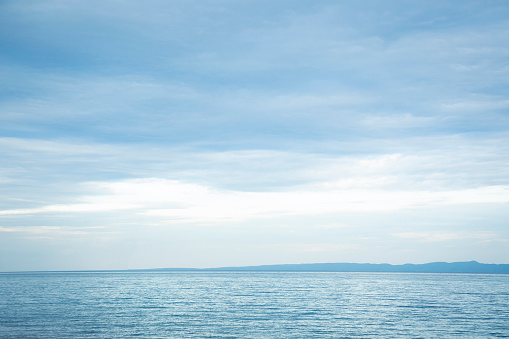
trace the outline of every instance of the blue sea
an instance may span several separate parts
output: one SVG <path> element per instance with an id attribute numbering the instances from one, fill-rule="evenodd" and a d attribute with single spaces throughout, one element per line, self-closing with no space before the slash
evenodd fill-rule
<path id="1" fill-rule="evenodd" d="M 353 273 L 282 272 L 121 272 L 0 273 L 0 338 L 283 338 L 486 338 L 509 337 L 509 275 L 501 274 Z"/>

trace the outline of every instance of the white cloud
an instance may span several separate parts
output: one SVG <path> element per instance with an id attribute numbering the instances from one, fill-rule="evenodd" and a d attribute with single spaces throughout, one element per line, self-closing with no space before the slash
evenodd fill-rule
<path id="1" fill-rule="evenodd" d="M 436 123 L 436 117 L 423 117 L 415 116 L 411 114 L 389 114 L 387 115 L 370 115 L 362 119 L 360 123 L 364 125 L 369 128 L 380 129 L 388 128 L 391 129 L 419 128 L 423 128 L 428 127 L 434 123 Z"/>
<path id="2" fill-rule="evenodd" d="M 278 244 L 263 246 L 264 249 L 275 249 L 288 251 L 292 252 L 313 253 L 335 253 L 356 250 L 360 248 L 360 246 L 356 244 L 342 244 L 320 243 L 299 243 L 297 244 Z"/>
<path id="3" fill-rule="evenodd" d="M 179 181 L 153 178 L 112 182 L 89 183 L 98 191 L 103 191 L 102 195 L 85 196 L 80 199 L 81 203 L 52 205 L 29 209 L 0 210 L 2 216 L 47 213 L 81 213 L 126 210 L 147 216 L 149 220 L 154 217 L 184 222 L 215 223 L 230 221 L 244 221 L 254 218 L 295 215 L 313 215 L 342 212 L 358 212 L 393 211 L 405 209 L 428 208 L 446 205 L 462 204 L 509 203 L 509 186 L 482 187 L 475 189 L 431 192 L 427 191 L 399 191 L 372 189 L 323 189 L 323 186 L 309 187 L 305 190 L 296 190 L 273 192 L 249 192 L 215 189 L 200 185 L 183 183 Z"/>
<path id="4" fill-rule="evenodd" d="M 484 112 L 488 111 L 493 110 L 505 109 L 509 107 L 509 100 L 500 100 L 497 98 L 485 98 L 485 100 L 471 101 L 465 101 L 447 104 L 443 104 L 444 108 L 449 111 L 470 112 Z"/>
<path id="5" fill-rule="evenodd" d="M 406 239 L 412 239 L 424 241 L 429 242 L 441 242 L 454 240 L 471 239 L 476 239 L 482 242 L 489 242 L 501 240 L 496 234 L 487 232 L 456 232 L 438 231 L 433 232 L 404 232 L 391 234 L 395 237 Z"/>
<path id="6" fill-rule="evenodd" d="M 35 226 L 13 227 L 4 227 L 0 226 L 0 232 L 11 233 L 39 234 L 52 235 L 82 235 L 94 233 L 93 232 L 98 229 L 102 229 L 104 227 L 70 227 L 48 226 Z"/>

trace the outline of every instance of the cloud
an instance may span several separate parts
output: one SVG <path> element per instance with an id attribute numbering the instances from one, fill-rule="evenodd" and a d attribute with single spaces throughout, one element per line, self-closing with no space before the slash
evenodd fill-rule
<path id="1" fill-rule="evenodd" d="M 313 253 L 340 253 L 348 251 L 353 251 L 358 250 L 360 246 L 356 244 L 342 244 L 320 243 L 300 243 L 298 244 L 277 244 L 265 246 L 264 250 L 271 249 L 275 249 L 288 251 L 293 252 L 299 252 L 308 254 Z"/>
<path id="2" fill-rule="evenodd" d="M 93 202 L 95 203 L 75 204 L 70 204 L 50 205 L 39 208 L 25 209 L 8 210 L 0 211 L 0 215 L 23 215 L 28 214 L 51 213 L 73 213 L 94 212 L 107 211 L 127 209 L 131 209 L 136 207 L 136 205 L 132 205 L 119 203 L 99 202 Z"/>
<path id="3" fill-rule="evenodd" d="M 82 203 L 43 206 L 39 208 L 6 210 L 0 211 L 0 216 L 10 216 L 30 214 L 51 213 L 78 214 L 83 213 L 128 210 L 132 213 L 145 215 L 149 221 L 153 217 L 187 223 L 215 223 L 233 221 L 244 221 L 254 218 L 262 218 L 295 215 L 314 215 L 343 212 L 394 211 L 404 209 L 429 208 L 445 205 L 464 204 L 509 203 L 509 186 L 484 187 L 476 189 L 432 192 L 420 191 L 389 191 L 370 189 L 332 189 L 326 190 L 310 187 L 305 190 L 295 190 L 275 192 L 248 192 L 214 189 L 200 185 L 183 183 L 179 181 L 152 178 L 116 182 L 88 183 L 104 194 L 79 198 Z"/>
<path id="4" fill-rule="evenodd" d="M 501 238 L 496 234 L 488 232 L 477 232 L 473 233 L 469 232 L 457 232 L 437 231 L 435 232 L 411 232 L 395 233 L 391 235 L 399 238 L 424 241 L 427 242 L 441 242 L 458 240 L 471 239 L 475 239 L 483 242 L 504 241 L 508 241 Z"/>
<path id="5" fill-rule="evenodd" d="M 4 227 L 0 226 L 0 232 L 11 233 L 21 233 L 33 235 L 61 236 L 66 236 L 70 235 L 77 236 L 81 236 L 85 235 L 92 234 L 99 229 L 101 229 L 104 227 L 70 227 L 48 226 L 35 226 L 13 227 Z"/>
<path id="6" fill-rule="evenodd" d="M 410 114 L 399 114 L 397 115 L 372 115 L 368 116 L 361 121 L 361 125 L 362 124 L 369 128 L 380 129 L 396 129 L 415 128 L 420 129 L 429 127 L 432 124 L 436 122 L 434 117 L 420 117 L 414 116 Z"/>
<path id="7" fill-rule="evenodd" d="M 241 247 L 260 249 L 275 233 L 283 239 L 288 224 L 301 227 L 291 240 L 277 242 L 311 249 L 329 248 L 325 253 L 342 253 L 333 246 L 344 243 L 342 235 L 352 244 L 353 259 L 362 239 L 369 239 L 371 258 L 378 257 L 375 247 L 399 253 L 412 234 L 425 239 L 437 240 L 477 233 L 479 219 L 487 233 L 505 234 L 502 225 L 509 187 L 509 152 L 506 90 L 508 83 L 507 15 L 509 6 L 503 2 L 450 4 L 438 1 L 409 4 L 398 1 L 339 2 L 273 1 L 173 1 L 151 0 L 146 2 L 31 0 L 0 2 L 0 112 L 0 219 L 4 236 L 19 239 L 40 227 L 62 227 L 58 229 L 39 229 L 47 236 L 75 228 L 101 225 L 115 234 L 110 242 L 148 237 L 157 242 L 182 236 L 180 253 L 186 253 L 189 241 L 202 250 L 201 233 L 215 250 L 229 246 L 225 238 L 234 237 Z M 291 247 L 281 248 L 265 255 L 271 260 Z M 251 237 L 256 231 L 264 234 L 257 240 Z M 492 253 L 506 253 L 507 249 L 497 248 Z M 158 250 L 168 254 L 166 243 Z M 387 247 L 376 242 L 387 239 Z M 458 239 L 467 245 L 471 238 Z"/>
<path id="8" fill-rule="evenodd" d="M 155 215 L 171 214 L 179 218 L 178 213 L 188 213 L 159 206 L 159 201 L 166 199 L 177 205 L 195 206 L 193 201 L 210 200 L 225 201 L 224 206 L 215 206 L 216 214 L 231 215 L 268 214 L 266 207 L 259 207 L 256 200 L 273 201 L 274 210 L 279 208 L 283 214 L 291 208 L 282 206 L 281 201 L 294 201 L 302 211 L 320 210 L 319 204 L 326 210 L 371 209 L 378 210 L 384 207 L 383 200 L 392 201 L 388 206 L 393 211 L 398 201 L 409 199 L 405 206 L 412 202 L 425 204 L 429 201 L 453 201 L 459 191 L 464 195 L 460 202 L 496 201 L 495 196 L 503 196 L 503 188 L 509 184 L 506 152 L 507 144 L 501 139 L 474 141 L 457 138 L 410 140 L 396 148 L 403 153 L 383 154 L 344 154 L 288 151 L 261 149 L 255 150 L 221 151 L 151 145 L 123 145 L 75 142 L 60 140 L 32 140 L 16 138 L 0 138 L 1 156 L 9 162 L 0 173 L 0 178 L 4 183 L 3 214 L 26 214 L 59 212 L 67 209 L 69 213 L 83 209 L 99 211 L 139 208 L 147 209 L 151 202 L 139 200 L 152 198 L 156 208 L 144 212 Z M 214 214 L 203 207 L 194 206 L 195 213 Z M 418 152 L 421 143 L 430 145 L 431 141 L 437 145 Z M 352 204 L 359 198 L 363 202 L 363 195 L 373 196 L 364 203 Z M 237 212 L 226 211 L 230 199 Z M 170 192 L 181 192 L 181 201 Z M 363 147 L 352 143 L 352 147 Z"/>
<path id="9" fill-rule="evenodd" d="M 449 104 L 445 104 L 443 105 L 446 110 L 455 111 L 466 112 L 470 112 L 472 111 L 477 112 L 481 111 L 482 112 L 505 109 L 509 107 L 509 100 L 500 100 L 497 98 L 485 98 L 485 100 L 479 101 L 470 101 L 460 102 Z"/>

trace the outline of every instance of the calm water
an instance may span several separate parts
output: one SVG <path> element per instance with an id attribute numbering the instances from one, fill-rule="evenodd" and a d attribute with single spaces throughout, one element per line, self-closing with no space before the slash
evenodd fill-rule
<path id="1" fill-rule="evenodd" d="M 103 272 L 99 273 L 0 273 L 0 338 L 115 338 L 130 337 L 153 338 L 347 338 L 351 337 L 472 338 L 509 337 L 509 275 L 380 273 L 325 273 L 199 272 L 195 273 L 157 272 Z"/>

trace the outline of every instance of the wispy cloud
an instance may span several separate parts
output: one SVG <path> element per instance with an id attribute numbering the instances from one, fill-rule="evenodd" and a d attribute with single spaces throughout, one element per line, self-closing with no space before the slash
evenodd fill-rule
<path id="1" fill-rule="evenodd" d="M 509 241 L 508 239 L 502 239 L 496 234 L 488 232 L 455 232 L 439 231 L 435 232 L 412 232 L 396 233 L 392 235 L 399 238 L 417 240 L 428 242 L 442 242 L 459 240 L 468 239 L 473 239 L 477 240 L 481 242 L 488 242 L 499 241 L 504 242 Z"/>
<path id="2" fill-rule="evenodd" d="M 0 215 L 18 215 L 44 213 L 78 213 L 123 210 L 133 210 L 137 213 L 166 218 L 180 222 L 198 222 L 213 223 L 229 221 L 244 221 L 251 218 L 264 218 L 276 215 L 312 215 L 339 212 L 352 212 L 391 211 L 409 208 L 429 208 L 442 205 L 459 204 L 509 203 L 509 186 L 485 187 L 477 189 L 435 192 L 364 190 L 353 188 L 341 190 L 335 189 L 326 190 L 309 187 L 305 190 L 296 190 L 276 192 L 247 192 L 212 189 L 204 186 L 160 179 L 136 179 L 120 182 L 90 184 L 105 193 L 101 195 L 83 197 L 81 203 L 43 206 L 39 208 L 0 211 Z"/>

